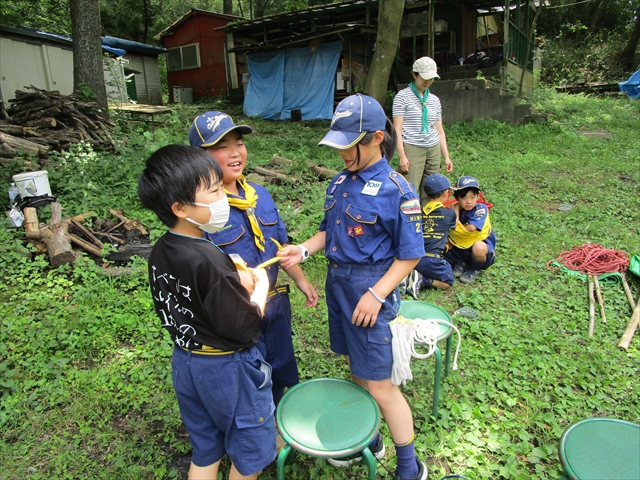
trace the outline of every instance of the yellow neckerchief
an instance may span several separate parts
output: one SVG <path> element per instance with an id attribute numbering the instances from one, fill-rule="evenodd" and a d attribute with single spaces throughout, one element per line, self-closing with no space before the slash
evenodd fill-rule
<path id="1" fill-rule="evenodd" d="M 423 208 L 423 214 L 428 215 L 435 210 L 439 208 L 445 206 L 441 203 L 436 201 L 429 201 Z"/>
<path id="2" fill-rule="evenodd" d="M 461 249 L 466 249 L 471 248 L 476 241 L 482 241 L 489 237 L 492 230 L 488 211 L 487 216 L 482 230 L 469 231 L 458 221 L 456 225 L 456 228 L 449 231 L 449 241 L 455 246 Z"/>
<path id="3" fill-rule="evenodd" d="M 225 193 L 227 194 L 229 205 L 245 211 L 250 222 L 251 229 L 254 236 L 254 240 L 256 245 L 261 251 L 265 251 L 265 239 L 259 225 L 255 213 L 258 197 L 255 190 L 251 185 L 247 183 L 245 177 L 243 175 L 237 180 L 238 184 L 244 189 L 246 199 L 238 198 L 231 192 L 225 189 Z"/>

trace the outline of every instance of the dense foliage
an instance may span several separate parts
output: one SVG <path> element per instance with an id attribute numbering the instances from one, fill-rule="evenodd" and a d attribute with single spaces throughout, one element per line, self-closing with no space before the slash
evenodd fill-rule
<path id="1" fill-rule="evenodd" d="M 584 281 L 548 270 L 546 264 L 564 250 L 588 242 L 640 254 L 639 138 L 640 102 L 561 95 L 547 89 L 532 99 L 543 111 L 554 113 L 556 122 L 516 127 L 489 121 L 476 121 L 446 127 L 456 175 L 474 174 L 493 204 L 492 219 L 498 238 L 498 261 L 472 285 L 456 284 L 449 292 L 425 291 L 419 297 L 452 312 L 465 305 L 480 313 L 477 320 L 454 317 L 463 334 L 459 369 L 444 380 L 439 420 L 430 419 L 434 361 L 413 361 L 414 380 L 403 389 L 415 415 L 417 449 L 436 478 L 453 471 L 472 479 L 557 479 L 561 473 L 556 451 L 560 434 L 570 423 L 586 417 L 605 416 L 640 422 L 640 333 L 626 352 L 615 348 L 631 313 L 621 285 L 603 285 L 608 324 L 597 321 L 595 337 L 587 337 L 588 305 Z M 53 269 L 20 240 L 24 232 L 0 223 L 0 301 L 3 306 L 0 330 L 0 456 L 3 460 L 3 479 L 97 478 L 142 479 L 184 478 L 190 444 L 181 423 L 170 380 L 170 341 L 153 312 L 143 258 L 133 261 L 129 275 L 109 276 L 85 256 L 75 266 Z M 127 217 L 141 218 L 156 239 L 165 229 L 136 202 L 136 179 L 148 154 L 164 144 L 185 141 L 189 121 L 200 110 L 232 108 L 218 103 L 177 108 L 163 126 L 132 123 L 117 115 L 119 148 L 117 154 L 95 153 L 86 144 L 56 157 L 48 168 L 52 190 L 59 195 L 67 215 L 92 210 L 105 217 L 107 208 L 123 208 Z M 236 117 L 256 127 L 256 133 L 246 137 L 250 166 L 265 165 L 273 154 L 291 158 L 293 183 L 268 186 L 295 241 L 303 240 L 315 231 L 321 218 L 324 183 L 315 180 L 304 165 L 310 159 L 331 168 L 340 168 L 340 158 L 329 149 L 315 147 L 329 122 L 271 122 Z M 296 349 L 302 379 L 330 376 L 349 378 L 345 363 L 329 351 L 325 303 L 308 310 L 299 291 L 292 292 Z M 295 464 L 288 467 L 287 478 L 306 480 L 314 478 L 365 478 L 365 468 L 337 469 L 322 461 L 299 455 Z M 303 265 L 311 281 L 322 293 L 326 261 L 319 254 Z M 0 167 L 0 190 L 6 191 L 10 176 L 25 169 L 25 164 L 15 161 Z M 380 464 L 380 476 L 388 479 L 395 466 L 391 451 Z M 586 138 L 579 131 L 607 129 L 612 139 Z M 640 293 L 640 279 L 629 276 L 635 297 Z M 275 467 L 268 467 L 261 479 L 275 479 Z M 558 211 L 559 204 L 573 204 L 571 211 Z M 46 208 L 38 212 L 46 220 Z"/>
<path id="2" fill-rule="evenodd" d="M 632 52 L 629 59 L 621 61 L 620 54 L 628 45 L 631 38 L 639 32 L 640 1 L 604 0 L 577 2 L 570 0 L 554 0 L 542 9 L 537 25 L 537 33 L 543 44 L 543 69 L 540 80 L 549 85 L 582 83 L 592 81 L 618 82 L 627 79 L 640 63 L 640 54 Z M 193 8 L 223 13 L 223 0 L 95 0 L 100 2 L 102 26 L 102 34 L 153 44 L 158 42 L 155 36 Z M 0 25 L 26 26 L 54 33 L 71 35 L 71 27 L 68 0 L 6 0 L 0 3 Z M 245 18 L 254 18 L 303 8 L 327 2 L 324 0 L 239 0 L 233 3 L 233 14 Z"/>

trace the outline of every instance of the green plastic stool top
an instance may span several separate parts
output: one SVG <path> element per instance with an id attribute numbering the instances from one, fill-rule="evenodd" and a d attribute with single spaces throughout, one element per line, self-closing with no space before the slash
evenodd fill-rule
<path id="1" fill-rule="evenodd" d="M 404 300 L 401 302 L 399 314 L 408 319 L 434 319 L 438 320 L 439 330 L 438 341 L 447 340 L 446 344 L 445 361 L 445 377 L 449 376 L 450 368 L 450 361 L 452 342 L 452 327 L 439 321 L 441 320 L 453 324 L 451 316 L 443 309 L 427 302 Z M 434 354 L 436 358 L 436 366 L 434 382 L 434 389 L 432 405 L 432 416 L 437 419 L 440 393 L 442 358 L 440 350 L 436 347 Z"/>
<path id="2" fill-rule="evenodd" d="M 559 457 L 567 477 L 572 480 L 640 480 L 640 425 L 616 419 L 604 418 L 589 418 L 571 425 L 562 435 L 559 446 Z"/>
<path id="3" fill-rule="evenodd" d="M 369 466 L 369 479 L 374 480 L 376 475 L 375 459 L 368 446 L 378 433 L 381 418 L 379 409 L 375 401 L 368 392 L 359 386 L 346 380 L 331 378 L 318 378 L 298 384 L 290 389 L 283 397 L 276 412 L 277 427 L 286 443 L 278 456 L 277 463 L 278 480 L 284 480 L 284 467 L 286 459 L 292 448 L 312 456 L 328 458 L 336 458 L 362 451 L 364 463 Z"/>

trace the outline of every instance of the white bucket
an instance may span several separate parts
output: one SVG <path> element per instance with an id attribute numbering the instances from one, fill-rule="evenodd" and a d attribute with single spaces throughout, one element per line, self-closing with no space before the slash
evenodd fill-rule
<path id="1" fill-rule="evenodd" d="M 30 196 L 52 195 L 48 179 L 48 172 L 44 170 L 41 171 L 28 172 L 17 174 L 12 177 L 16 185 L 19 195 L 23 198 Z"/>

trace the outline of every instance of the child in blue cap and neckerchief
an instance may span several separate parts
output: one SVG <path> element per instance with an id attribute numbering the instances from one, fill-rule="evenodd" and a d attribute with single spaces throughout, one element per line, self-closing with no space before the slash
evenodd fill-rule
<path id="1" fill-rule="evenodd" d="M 456 202 L 452 207 L 457 216 L 456 226 L 449 233 L 449 242 L 451 246 L 446 252 L 445 256 L 449 262 L 453 264 L 453 274 L 463 283 L 474 283 L 480 271 L 488 269 L 495 261 L 496 238 L 490 220 L 489 205 L 481 201 L 479 184 L 476 178 L 469 176 L 461 176 L 453 188 Z"/>
<path id="2" fill-rule="evenodd" d="M 189 139 L 191 146 L 202 148 L 221 165 L 223 173 L 223 183 L 230 207 L 229 220 L 223 228 L 206 236 L 226 253 L 238 255 L 250 267 L 255 267 L 275 257 L 280 244 L 286 244 L 288 238 L 285 226 L 269 193 L 264 187 L 246 180 L 244 176 L 248 153 L 242 135 L 254 132 L 249 126 L 235 124 L 228 114 L 218 111 L 209 111 L 195 118 L 189 130 Z M 289 296 L 289 287 L 278 283 L 278 263 L 266 267 L 270 285 L 269 297 L 260 327 L 261 334 L 258 346 L 272 368 L 273 392 L 274 404 L 278 405 L 287 388 L 300 382 L 292 338 L 292 314 Z M 316 305 L 318 297 L 314 287 L 308 282 L 302 269 L 297 266 L 284 271 L 295 281 L 296 285 L 306 296 L 308 308 Z"/>
<path id="3" fill-rule="evenodd" d="M 398 315 L 400 296 L 397 286 L 424 255 L 419 198 L 409 182 L 389 166 L 388 161 L 396 148 L 396 133 L 379 103 L 373 98 L 358 94 L 345 99 L 337 106 L 329 132 L 319 144 L 337 149 L 345 164 L 344 170 L 334 177 L 327 190 L 324 206 L 325 213 L 317 234 L 302 244 L 289 246 L 281 254 L 283 267 L 290 267 L 323 249 L 329 262 L 326 284 L 326 297 L 328 306 L 331 350 L 339 354 L 346 355 L 354 382 L 368 390 L 378 404 L 390 431 L 397 455 L 397 469 L 394 478 L 400 480 L 426 480 L 427 468 L 415 455 L 412 411 L 398 387 L 390 382 L 393 362 L 390 323 Z M 382 458 L 386 449 L 379 434 L 370 447 L 376 459 Z M 331 459 L 330 463 L 337 466 L 347 466 L 359 456 Z"/>

